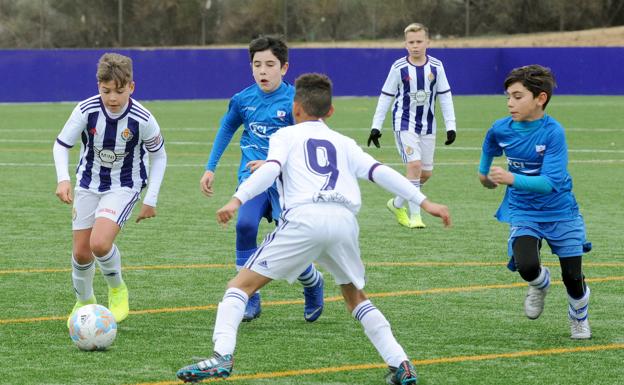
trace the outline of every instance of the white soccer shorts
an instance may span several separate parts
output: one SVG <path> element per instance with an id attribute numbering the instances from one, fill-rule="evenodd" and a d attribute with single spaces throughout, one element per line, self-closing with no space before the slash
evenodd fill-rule
<path id="1" fill-rule="evenodd" d="M 422 170 L 429 171 L 433 170 L 433 162 L 436 140 L 435 134 L 419 135 L 412 131 L 395 131 L 395 141 L 397 149 L 404 163 L 416 161 L 421 161 L 422 166 Z"/>
<path id="2" fill-rule="evenodd" d="M 121 228 L 130 216 L 133 208 L 140 197 L 140 193 L 128 188 L 115 189 L 99 193 L 79 187 L 75 189 L 75 193 L 73 209 L 72 230 L 80 230 L 92 228 L 96 219 L 101 217 L 109 219 L 116 222 Z"/>
<path id="3" fill-rule="evenodd" d="M 365 286 L 365 269 L 361 260 L 358 240 L 359 226 L 355 215 L 343 205 L 332 203 L 312 203 L 286 210 L 282 216 L 280 225 L 266 237 L 264 242 L 249 259 L 245 267 L 272 279 L 285 279 L 291 284 L 312 262 L 316 262 L 332 274 L 338 285 L 352 283 L 360 290 Z"/>

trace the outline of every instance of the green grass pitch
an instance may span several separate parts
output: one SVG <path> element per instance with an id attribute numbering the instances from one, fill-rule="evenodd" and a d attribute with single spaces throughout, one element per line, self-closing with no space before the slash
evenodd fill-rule
<path id="1" fill-rule="evenodd" d="M 588 341 L 570 341 L 565 295 L 556 258 L 545 245 L 542 250 L 543 261 L 551 267 L 554 282 L 543 315 L 533 322 L 524 316 L 522 304 L 526 289 L 519 276 L 505 269 L 507 226 L 493 219 L 504 189 L 485 190 L 475 177 L 483 136 L 493 121 L 506 115 L 505 98 L 501 96 L 455 96 L 459 139 L 451 146 L 443 146 L 443 135 L 439 135 L 434 174 L 423 190 L 431 199 L 449 205 L 455 226 L 445 230 L 436 218 L 424 215 L 427 230 L 401 229 L 384 206 L 391 195 L 368 181 L 362 181 L 363 206 L 359 215 L 361 247 L 369 278 L 366 291 L 390 322 L 396 336 L 418 368 L 421 384 L 615 384 L 623 382 L 622 362 L 624 354 L 624 258 L 622 234 L 624 170 L 624 128 L 621 117 L 624 97 L 554 96 L 547 110 L 566 127 L 574 189 L 595 249 L 584 259 L 585 273 L 592 289 L 590 320 L 594 337 Z M 0 384 L 176 384 L 175 371 L 194 357 L 210 355 L 215 310 L 229 278 L 233 276 L 234 225 L 223 228 L 216 223 L 215 212 L 234 192 L 239 154 L 236 137 L 220 161 L 213 198 L 201 196 L 198 182 L 227 101 L 144 102 L 157 118 L 165 136 L 169 162 L 160 197 L 157 217 L 136 225 L 131 217 L 116 241 L 123 255 L 124 276 L 131 293 L 131 315 L 119 327 L 117 340 L 107 352 L 86 353 L 76 350 L 69 338 L 64 319 L 75 302 L 70 279 L 71 207 L 60 203 L 54 195 L 56 180 L 51 151 L 53 142 L 75 104 L 0 104 L 0 235 Z M 264 308 L 260 319 L 240 327 L 234 375 L 230 380 L 242 384 L 302 385 L 383 384 L 384 364 L 363 333 L 359 324 L 346 312 L 332 279 L 326 275 L 326 310 L 317 323 L 304 323 L 301 287 L 277 281 L 263 290 Z M 328 122 L 333 128 L 365 144 L 377 98 L 336 98 L 336 113 Z M 391 133 L 385 130 L 381 149 L 365 149 L 379 160 L 403 172 Z M 99 302 L 106 305 L 106 287 L 98 271 L 94 289 Z M 260 237 L 273 229 L 271 224 L 263 223 Z M 73 149 L 71 159 L 73 169 L 78 153 Z"/>

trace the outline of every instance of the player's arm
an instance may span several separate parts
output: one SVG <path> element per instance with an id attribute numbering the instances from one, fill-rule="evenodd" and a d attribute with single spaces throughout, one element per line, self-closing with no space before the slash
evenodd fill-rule
<path id="1" fill-rule="evenodd" d="M 375 147 L 380 148 L 379 140 L 382 136 L 381 132 L 386 115 L 394 99 L 398 85 L 397 72 L 392 68 L 391 68 L 381 91 L 373 118 L 371 129 L 367 143 L 368 148 L 373 143 Z"/>
<path id="2" fill-rule="evenodd" d="M 493 157 L 488 155 L 484 152 L 482 152 L 479 166 L 479 170 L 478 175 L 479 175 L 479 179 L 482 185 L 487 188 L 492 189 L 497 188 L 498 184 L 489 178 L 488 175 L 490 171 L 491 165 L 493 161 Z"/>
<path id="3" fill-rule="evenodd" d="M 227 113 L 223 116 L 212 147 L 207 163 L 205 167 L 205 171 L 200 180 L 200 189 L 204 195 L 210 197 L 214 193 L 212 186 L 214 181 L 214 177 L 217 166 L 220 159 L 233 137 L 238 128 L 243 122 L 242 118 L 239 112 L 238 104 L 238 100 L 235 95 L 230 101 Z"/>
<path id="4" fill-rule="evenodd" d="M 275 179 L 279 176 L 281 168 L 280 162 L 273 160 L 268 160 L 240 185 L 230 201 L 227 204 L 217 211 L 217 221 L 222 224 L 226 224 L 230 220 L 241 205 L 263 192 L 273 185 Z"/>
<path id="5" fill-rule="evenodd" d="M 156 121 L 153 119 L 149 122 L 155 126 L 152 131 L 157 133 L 151 138 L 145 141 L 145 146 L 148 152 L 150 166 L 147 190 L 143 202 L 142 206 L 136 220 L 137 223 L 144 219 L 151 218 L 156 216 L 156 206 L 160 189 L 164 176 L 167 163 L 167 156 L 163 139 Z"/>
<path id="6" fill-rule="evenodd" d="M 437 88 L 438 86 L 438 91 L 437 95 L 439 100 L 442 113 L 445 124 L 447 139 L 444 145 L 450 145 L 456 140 L 456 121 L 452 96 L 451 89 L 443 67 L 442 65 L 439 70 Z"/>
<path id="7" fill-rule="evenodd" d="M 86 120 L 80 110 L 79 106 L 76 106 L 55 141 L 53 148 L 53 155 L 57 177 L 56 195 L 63 203 L 71 204 L 73 200 L 71 181 L 68 170 L 69 164 L 69 151 L 73 146 L 80 134 L 86 126 Z"/>

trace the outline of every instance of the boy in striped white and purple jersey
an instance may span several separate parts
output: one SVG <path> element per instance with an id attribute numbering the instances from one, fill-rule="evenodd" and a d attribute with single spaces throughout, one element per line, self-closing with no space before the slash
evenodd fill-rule
<path id="1" fill-rule="evenodd" d="M 456 124 L 451 91 L 442 62 L 426 53 L 429 42 L 429 31 L 423 24 L 413 23 L 404 28 L 405 46 L 408 52 L 408 56 L 400 58 L 393 63 L 382 89 L 373 119 L 371 132 L 367 143 L 370 148 L 371 143 L 380 148 L 379 139 L 387 111 L 394 102 L 392 113 L 392 122 L 397 148 L 406 166 L 406 177 L 419 189 L 432 175 L 436 135 L 435 102 L 439 97 L 447 135 L 446 145 L 452 144 L 456 137 Z M 424 228 L 419 206 L 409 202 L 398 196 L 387 202 L 387 207 L 396 217 L 399 224 L 409 228 Z M 406 203 L 409 208 L 409 216 L 407 208 L 403 207 Z"/>
<path id="2" fill-rule="evenodd" d="M 72 279 L 77 301 L 71 314 L 86 304 L 97 303 L 92 287 L 96 261 L 108 285 L 108 306 L 118 322 L 124 320 L 129 312 L 128 289 L 122 278 L 120 253 L 114 241 L 119 231 L 130 216 L 143 188 L 148 186 L 137 222 L 155 216 L 158 193 L 163 179 L 167 161 L 163 138 L 155 118 L 147 109 L 130 97 L 134 89 L 131 58 L 118 54 L 106 53 L 98 60 L 97 77 L 99 94 L 77 104 L 54 144 L 53 152 L 58 182 L 56 194 L 62 202 L 73 205 L 72 221 L 73 237 L 72 264 Z M 68 169 L 69 149 L 73 147 L 80 138 L 80 153 L 76 176 L 76 184 L 73 195 Z"/>

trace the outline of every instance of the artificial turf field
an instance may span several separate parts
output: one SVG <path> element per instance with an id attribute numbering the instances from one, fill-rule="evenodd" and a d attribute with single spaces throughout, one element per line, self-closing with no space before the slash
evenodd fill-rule
<path id="1" fill-rule="evenodd" d="M 541 318 L 531 321 L 524 316 L 522 303 L 527 288 L 519 276 L 505 269 L 508 228 L 492 217 L 505 191 L 483 189 L 476 176 L 481 142 L 492 121 L 506 115 L 505 98 L 501 96 L 455 96 L 459 138 L 452 146 L 443 146 L 444 135 L 439 135 L 434 174 L 422 191 L 433 200 L 449 205 L 455 225 L 445 230 L 437 219 L 424 215 L 427 230 L 411 230 L 400 227 L 384 206 L 391 195 L 368 181 L 361 181 L 363 206 L 359 214 L 361 248 L 368 275 L 366 291 L 391 324 L 397 338 L 418 368 L 421 384 L 624 384 L 624 258 L 623 224 L 624 130 L 621 117 L 624 97 L 555 96 L 546 110 L 566 127 L 574 191 L 586 222 L 588 237 L 595 249 L 584 258 L 584 271 L 592 291 L 589 314 L 594 338 L 588 341 L 571 341 L 567 317 L 567 301 L 556 258 L 545 245 L 542 249 L 543 262 L 551 268 L 554 280 Z M 227 101 L 203 101 L 145 102 L 145 106 L 157 117 L 166 141 L 168 168 L 159 198 L 158 217 L 136 224 L 130 219 L 117 239 L 123 257 L 124 278 L 131 292 L 131 314 L 119 327 L 117 339 L 108 352 L 79 352 L 69 339 L 64 320 L 75 301 L 70 279 L 71 207 L 60 203 L 54 194 L 56 181 L 51 151 L 54 140 L 75 104 L 0 104 L 0 212 L 0 384 L 175 384 L 175 370 L 191 362 L 191 357 L 209 355 L 216 307 L 233 272 L 234 225 L 223 228 L 216 223 L 214 212 L 229 199 L 236 185 L 236 171 L 240 157 L 237 136 L 222 158 L 216 175 L 215 196 L 206 199 L 199 191 L 199 180 Z M 263 314 L 258 320 L 240 325 L 233 381 L 240 384 L 383 384 L 385 365 L 356 322 L 345 310 L 337 287 L 326 273 L 326 309 L 318 321 L 311 324 L 304 322 L 301 287 L 277 281 L 263 289 Z M 365 145 L 377 98 L 337 98 L 330 126 Z M 365 149 L 379 160 L 404 172 L 389 130 L 381 137 L 382 149 Z M 106 305 L 106 286 L 98 271 L 94 289 L 99 302 Z M 260 238 L 273 229 L 273 224 L 262 223 Z M 70 156 L 72 170 L 79 154 L 74 149 Z"/>

